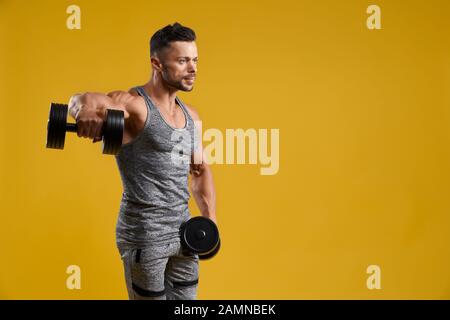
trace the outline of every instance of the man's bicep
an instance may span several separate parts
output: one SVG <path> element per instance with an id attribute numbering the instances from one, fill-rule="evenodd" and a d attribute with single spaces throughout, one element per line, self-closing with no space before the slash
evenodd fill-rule
<path id="1" fill-rule="evenodd" d="M 204 157 L 204 149 L 199 149 L 202 150 L 197 152 L 193 154 L 192 153 L 191 160 L 190 169 L 190 173 L 195 176 L 199 176 L 204 172 L 208 165 L 207 164 Z"/>
<path id="2" fill-rule="evenodd" d="M 185 105 L 187 108 L 191 117 L 194 122 L 194 132 L 193 143 L 193 147 L 191 155 L 191 165 L 198 165 L 203 163 L 204 157 L 204 152 L 202 142 L 202 122 L 197 111 L 190 106 Z"/>
<path id="3" fill-rule="evenodd" d="M 194 142 L 194 147 L 193 151 L 191 155 L 190 172 L 192 174 L 196 176 L 199 176 L 205 167 L 206 166 L 205 157 L 204 151 L 202 143 L 201 138 L 196 142 Z"/>
<path id="4" fill-rule="evenodd" d="M 199 165 L 203 163 L 204 163 L 204 157 L 205 159 L 203 146 L 201 140 L 199 138 L 197 142 L 194 141 L 193 149 L 191 155 L 191 165 Z"/>

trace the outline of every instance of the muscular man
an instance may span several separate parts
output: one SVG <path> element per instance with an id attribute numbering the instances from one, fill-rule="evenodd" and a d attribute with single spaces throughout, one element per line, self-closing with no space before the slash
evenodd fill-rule
<path id="1" fill-rule="evenodd" d="M 195 31 L 176 23 L 167 26 L 156 32 L 150 40 L 150 51 L 152 70 L 151 78 L 145 85 L 132 88 L 128 91 L 115 91 L 105 94 L 89 92 L 72 96 L 69 103 L 70 115 L 75 118 L 78 126 L 78 136 L 99 141 L 103 123 L 106 119 L 106 108 L 124 110 L 125 122 L 123 144 L 116 158 L 124 189 L 116 229 L 116 241 L 124 266 L 125 279 L 130 299 L 196 299 L 198 280 L 198 255 L 191 255 L 182 251 L 178 232 L 180 225 L 191 217 L 188 207 L 189 198 L 188 175 L 191 174 L 191 191 L 202 215 L 216 222 L 215 209 L 215 193 L 211 170 L 204 160 L 199 125 L 200 117 L 192 107 L 185 104 L 176 96 L 177 90 L 192 91 L 196 76 L 198 60 Z"/>

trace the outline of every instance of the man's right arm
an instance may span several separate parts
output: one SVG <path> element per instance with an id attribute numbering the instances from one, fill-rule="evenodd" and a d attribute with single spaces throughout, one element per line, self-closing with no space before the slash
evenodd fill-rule
<path id="1" fill-rule="evenodd" d="M 82 94 L 76 94 L 71 97 L 69 103 L 69 114 L 76 120 L 78 129 L 77 133 L 79 137 L 92 138 L 96 142 L 101 140 L 101 131 L 103 127 L 103 124 L 106 119 L 106 113 L 107 109 L 112 109 L 123 110 L 125 122 L 131 121 L 130 114 L 131 108 L 129 108 L 130 102 L 134 97 L 129 93 L 122 91 L 114 91 L 107 94 L 91 92 L 87 92 Z"/>

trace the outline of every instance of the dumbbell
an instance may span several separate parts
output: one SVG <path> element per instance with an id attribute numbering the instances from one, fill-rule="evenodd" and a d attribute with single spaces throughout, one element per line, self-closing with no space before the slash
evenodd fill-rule
<path id="1" fill-rule="evenodd" d="M 64 104 L 51 103 L 49 117 L 47 127 L 47 135 L 46 148 L 63 149 L 64 147 L 66 132 L 77 132 L 77 124 L 73 123 L 67 123 L 68 105 Z M 124 114 L 122 110 L 107 109 L 107 117 L 102 130 L 102 154 L 117 154 L 121 148 L 122 144 L 124 125 Z"/>
<path id="2" fill-rule="evenodd" d="M 218 229 L 216 225 L 211 219 L 200 216 L 196 216 L 181 224 L 179 232 L 180 234 L 181 245 L 184 253 L 189 254 L 198 254 L 200 260 L 204 260 L 209 259 L 216 255 L 220 248 L 220 238 Z"/>

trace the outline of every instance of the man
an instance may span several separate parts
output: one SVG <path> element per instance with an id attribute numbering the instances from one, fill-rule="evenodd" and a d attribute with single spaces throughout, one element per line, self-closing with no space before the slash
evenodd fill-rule
<path id="1" fill-rule="evenodd" d="M 176 96 L 177 91 L 192 91 L 196 76 L 198 60 L 195 31 L 176 23 L 165 27 L 155 33 L 150 40 L 150 51 L 152 70 L 151 78 L 145 85 L 132 88 L 128 91 L 115 91 L 105 94 L 89 92 L 72 96 L 69 103 L 69 113 L 77 121 L 79 137 L 92 138 L 94 143 L 101 140 L 101 132 L 107 109 L 123 109 L 125 121 L 123 144 L 116 158 L 124 189 L 116 229 L 117 246 L 123 260 L 126 283 L 130 299 L 196 299 L 198 280 L 198 255 L 192 255 L 182 250 L 178 233 L 180 225 L 191 217 L 188 207 L 189 197 L 188 176 L 191 172 L 191 191 L 202 215 L 216 222 L 215 209 L 215 193 L 211 169 L 203 160 L 203 153 L 199 115 L 192 107 L 185 104 Z"/>

